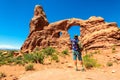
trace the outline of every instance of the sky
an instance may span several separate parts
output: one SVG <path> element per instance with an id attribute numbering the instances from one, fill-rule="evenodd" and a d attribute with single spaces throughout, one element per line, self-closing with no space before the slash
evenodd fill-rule
<path id="1" fill-rule="evenodd" d="M 49 22 L 50 23 L 65 19 L 72 18 L 79 18 L 85 20 L 89 18 L 91 16 L 100 16 L 104 18 L 106 22 L 116 22 L 120 27 L 120 0 L 0 0 L 0 48 L 11 48 L 20 49 L 20 48 L 26 39 L 29 34 L 29 25 L 30 21 L 33 16 L 34 10 L 35 5 L 41 5 L 43 8 L 47 16 L 47 18 Z M 69 31 L 72 39 L 73 34 L 77 34 L 80 35 L 79 26 L 73 26 Z"/>

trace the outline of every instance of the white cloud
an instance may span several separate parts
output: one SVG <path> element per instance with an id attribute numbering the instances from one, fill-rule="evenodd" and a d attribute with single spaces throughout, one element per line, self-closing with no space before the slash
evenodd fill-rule
<path id="1" fill-rule="evenodd" d="M 0 49 L 19 49 L 19 47 L 18 46 L 6 45 L 0 45 Z"/>

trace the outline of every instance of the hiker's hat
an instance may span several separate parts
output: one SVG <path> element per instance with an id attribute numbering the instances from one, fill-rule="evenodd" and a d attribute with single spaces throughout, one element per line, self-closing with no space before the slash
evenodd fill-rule
<path id="1" fill-rule="evenodd" d="M 74 38 L 79 36 L 76 34 L 75 33 Z"/>

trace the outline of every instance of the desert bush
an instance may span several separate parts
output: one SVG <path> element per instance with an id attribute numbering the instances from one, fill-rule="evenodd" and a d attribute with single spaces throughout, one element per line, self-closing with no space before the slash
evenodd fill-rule
<path id="1" fill-rule="evenodd" d="M 8 52 L 7 50 L 8 54 L 14 54 L 15 50 L 8 50 Z"/>
<path id="2" fill-rule="evenodd" d="M 45 55 L 43 52 L 37 52 L 33 53 L 34 58 L 34 62 L 38 63 L 42 63 L 43 65 L 44 61 Z"/>
<path id="3" fill-rule="evenodd" d="M 5 63 L 4 57 L 0 56 L 0 65 L 4 65 Z"/>
<path id="4" fill-rule="evenodd" d="M 24 66 L 25 64 L 26 63 L 22 60 L 17 60 L 13 63 L 16 65 L 20 65 Z"/>
<path id="5" fill-rule="evenodd" d="M 33 63 L 34 61 L 34 57 L 32 53 L 28 53 L 30 54 L 25 54 L 23 55 L 23 59 L 25 63 Z"/>
<path id="6" fill-rule="evenodd" d="M 0 53 L 0 65 L 8 64 L 7 63 L 6 59 L 7 61 L 7 57 L 5 57 L 9 54 L 4 55 L 3 53 Z"/>
<path id="7" fill-rule="evenodd" d="M 13 57 L 8 57 L 7 59 L 6 57 L 6 63 L 8 64 L 10 64 L 16 61 L 15 60 Z"/>
<path id="8" fill-rule="evenodd" d="M 14 62 L 13 62 L 16 66 L 17 64 L 20 65 L 25 65 L 25 64 L 24 60 L 22 56 L 19 56 L 14 58 Z"/>
<path id="9" fill-rule="evenodd" d="M 116 44 L 112 45 L 111 49 L 112 47 L 112 53 L 115 53 L 116 49 L 115 47 L 117 46 L 115 45 Z"/>
<path id="10" fill-rule="evenodd" d="M 2 56 L 2 52 L 0 52 L 0 56 Z"/>
<path id="11" fill-rule="evenodd" d="M 86 68 L 89 69 L 91 68 L 100 66 L 100 63 L 99 65 L 95 59 L 90 56 L 92 55 L 88 55 L 88 54 L 84 56 L 83 59 L 83 63 Z"/>
<path id="12" fill-rule="evenodd" d="M 34 68 L 33 64 L 30 64 L 29 62 L 29 64 L 25 66 L 25 70 L 27 71 L 32 70 L 34 70 Z"/>
<path id="13" fill-rule="evenodd" d="M 7 63 L 4 61 L 0 61 L 0 66 L 5 65 Z"/>
<path id="14" fill-rule="evenodd" d="M 111 62 L 107 62 L 106 65 L 110 67 L 111 66 L 113 66 L 113 63 Z"/>
<path id="15" fill-rule="evenodd" d="M 53 54 L 54 52 L 55 54 L 55 49 L 51 47 L 48 47 L 42 50 L 43 54 L 46 54 L 44 55 L 49 56 Z"/>
<path id="16" fill-rule="evenodd" d="M 66 49 L 61 52 L 63 53 L 61 54 L 68 55 L 68 49 Z"/>
<path id="17" fill-rule="evenodd" d="M 0 79 L 6 77 L 6 74 L 2 72 L 0 72 Z"/>
<path id="18" fill-rule="evenodd" d="M 50 47 L 46 48 L 40 51 L 37 50 L 33 52 L 24 54 L 21 56 L 14 56 L 13 52 L 14 54 L 14 51 L 10 51 L 6 54 L 2 54 L 4 53 L 0 52 L 0 66 L 6 64 L 11 64 L 9 65 L 13 64 L 18 65 L 16 64 L 20 65 L 24 65 L 30 63 L 39 63 L 43 64 L 44 62 L 45 56 L 46 58 L 49 57 L 52 59 L 50 60 L 55 60 L 57 63 L 59 61 L 58 58 L 57 54 L 55 52 L 57 51 L 53 48 Z"/>
<path id="19" fill-rule="evenodd" d="M 59 62 L 59 59 L 57 54 L 53 54 L 51 57 L 51 60 L 56 60 L 54 61 Z"/>

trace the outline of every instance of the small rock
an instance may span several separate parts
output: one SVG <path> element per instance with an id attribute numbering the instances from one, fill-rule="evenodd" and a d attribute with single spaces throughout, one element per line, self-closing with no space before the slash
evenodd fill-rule
<path id="1" fill-rule="evenodd" d="M 68 61 L 65 61 L 65 63 L 68 63 Z"/>
<path id="2" fill-rule="evenodd" d="M 13 80 L 18 80 L 18 78 L 17 77 L 13 77 Z"/>
<path id="3" fill-rule="evenodd" d="M 117 71 L 113 70 L 112 69 L 112 73 L 115 73 Z"/>
<path id="4" fill-rule="evenodd" d="M 12 75 L 11 73 L 10 77 L 14 76 Z"/>
<path id="5" fill-rule="evenodd" d="M 109 57 L 111 56 L 107 55 L 105 56 Z"/>
<path id="6" fill-rule="evenodd" d="M 64 62 L 61 62 L 61 64 L 64 64 Z"/>
<path id="7" fill-rule="evenodd" d="M 67 67 L 69 68 L 73 68 L 73 65 L 72 64 L 68 64 Z"/>

